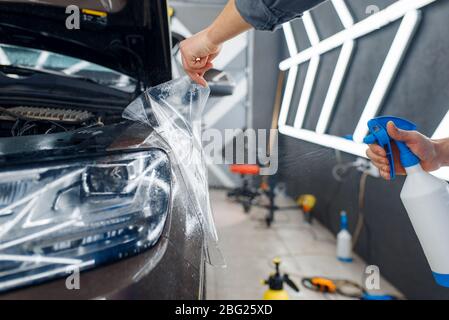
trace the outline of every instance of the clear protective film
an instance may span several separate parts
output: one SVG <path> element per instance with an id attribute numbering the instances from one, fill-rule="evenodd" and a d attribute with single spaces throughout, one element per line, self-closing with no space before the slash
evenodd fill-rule
<path id="1" fill-rule="evenodd" d="M 124 110 L 123 115 L 125 119 L 144 123 L 152 127 L 156 133 L 157 137 L 151 136 L 144 142 L 153 144 L 164 142 L 169 147 L 167 151 L 171 161 L 179 170 L 183 182 L 186 186 L 188 195 L 183 196 L 187 201 L 185 210 L 192 210 L 197 213 L 202 227 L 205 239 L 205 251 L 206 259 L 211 265 L 224 267 L 225 263 L 218 246 L 218 239 L 210 203 L 206 162 L 202 146 L 201 133 L 201 117 L 210 93 L 210 89 L 192 83 L 188 77 L 182 77 L 151 88 L 134 101 Z M 187 192 L 176 187 L 172 192 Z"/>

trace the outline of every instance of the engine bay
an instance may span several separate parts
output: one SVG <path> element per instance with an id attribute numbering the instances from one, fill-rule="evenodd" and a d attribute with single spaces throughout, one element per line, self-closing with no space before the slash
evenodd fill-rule
<path id="1" fill-rule="evenodd" d="M 25 136 L 57 133 L 70 131 L 82 128 L 101 127 L 105 125 L 118 122 L 121 118 L 120 114 L 101 112 L 94 112 L 77 108 L 65 107 L 31 106 L 0 106 L 0 138 L 4 137 Z"/>

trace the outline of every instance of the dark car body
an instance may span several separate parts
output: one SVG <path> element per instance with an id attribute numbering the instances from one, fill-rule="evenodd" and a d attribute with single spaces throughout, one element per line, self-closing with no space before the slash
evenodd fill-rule
<path id="1" fill-rule="evenodd" d="M 185 205 L 188 191 L 180 178 L 181 172 L 171 160 L 169 149 L 163 149 L 147 139 L 154 132 L 151 126 L 121 118 L 121 114 L 127 105 L 145 89 L 171 79 L 169 27 L 166 2 L 157 0 L 108 1 L 109 7 L 102 1 L 53 1 L 0 1 L 0 44 L 44 50 L 72 57 L 111 69 L 135 80 L 133 91 L 123 91 L 84 79 L 88 73 L 78 77 L 65 77 L 59 72 L 52 74 L 46 71 L 23 68 L 19 70 L 4 68 L 0 75 L 0 104 L 4 109 L 4 117 L 11 117 L 8 110 L 23 105 L 39 108 L 58 108 L 64 110 L 64 105 L 69 105 L 71 110 L 81 110 L 99 117 L 94 125 L 78 125 L 67 129 L 65 124 L 47 120 L 25 123 L 27 118 L 14 119 L 23 129 L 12 128 L 13 137 L 6 136 L 10 127 L 5 127 L 0 138 L 0 193 L 0 212 L 8 188 L 1 186 L 2 175 L 8 177 L 9 173 L 29 172 L 43 168 L 64 168 L 68 166 L 94 167 L 114 159 L 133 159 L 134 155 L 155 154 L 166 159 L 169 166 L 166 178 L 172 189 L 166 194 L 168 207 L 162 220 L 158 221 L 163 227 L 157 238 L 138 249 L 142 242 L 126 234 L 119 236 L 129 242 L 112 245 L 119 237 L 117 233 L 105 235 L 92 246 L 93 240 L 83 242 L 88 237 L 98 236 L 90 223 L 64 236 L 64 243 L 58 240 L 59 233 L 39 236 L 28 235 L 21 238 L 29 242 L 21 247 L 22 252 L 37 252 L 45 258 L 45 248 L 51 248 L 50 258 L 57 252 L 66 258 L 71 254 L 82 257 L 92 250 L 93 263 L 81 271 L 79 289 L 68 290 L 64 273 L 52 274 L 52 265 L 48 262 L 30 262 L 23 257 L 27 262 L 15 262 L 21 271 L 1 260 L 2 254 L 14 256 L 14 243 L 9 246 L 3 231 L 18 213 L 13 210 L 0 215 L 0 299 L 204 299 L 204 238 L 198 213 Z M 70 4 L 76 4 L 108 19 L 99 21 L 84 17 L 79 30 L 65 29 L 66 6 Z M 56 195 L 49 191 L 40 192 L 36 203 L 61 196 L 67 189 Z M 83 194 L 78 200 L 83 207 L 86 197 L 93 197 L 95 205 L 102 205 L 103 197 Z M 110 193 L 103 199 L 118 202 L 121 197 L 108 189 Z M 150 229 L 145 219 L 138 215 L 138 223 Z M 73 244 L 75 237 L 83 240 L 78 247 Z M 159 201 L 150 195 L 141 201 Z M 86 186 L 77 184 L 73 189 L 82 190 Z M 9 175 L 7 186 L 12 186 L 14 181 Z M 51 179 L 41 173 L 39 179 Z M 98 190 L 104 191 L 106 187 L 100 186 Z M 4 211 L 10 204 L 3 204 Z"/>

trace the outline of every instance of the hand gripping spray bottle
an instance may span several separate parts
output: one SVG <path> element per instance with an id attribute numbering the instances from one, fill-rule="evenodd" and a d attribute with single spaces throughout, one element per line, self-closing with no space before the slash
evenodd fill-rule
<path id="1" fill-rule="evenodd" d="M 400 196 L 424 251 L 436 282 L 442 286 L 449 287 L 449 188 L 447 182 L 443 181 L 424 171 L 420 165 L 420 161 L 403 142 L 395 141 L 400 153 L 400 162 L 407 172 L 407 176 L 403 187 Z M 371 144 L 376 143 L 385 149 L 389 163 L 391 179 L 395 179 L 394 161 L 391 144 L 391 139 L 386 131 L 387 124 L 390 120 L 399 128 L 405 130 L 415 130 L 416 126 L 412 123 L 400 118 L 387 116 L 375 118 L 369 121 L 368 125 L 370 134 L 364 139 L 364 143 Z"/>

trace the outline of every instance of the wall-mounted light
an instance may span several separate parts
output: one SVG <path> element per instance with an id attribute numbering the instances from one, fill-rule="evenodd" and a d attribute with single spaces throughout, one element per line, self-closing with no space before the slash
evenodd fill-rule
<path id="1" fill-rule="evenodd" d="M 354 24 L 354 20 L 344 0 L 331 0 L 333 5 L 344 27 L 342 31 L 320 41 L 310 12 L 304 14 L 303 21 L 311 46 L 304 50 L 298 51 L 290 23 L 284 25 L 285 38 L 289 49 L 290 57 L 280 63 L 279 68 L 284 71 L 289 71 L 284 93 L 279 120 L 279 129 L 282 134 L 366 158 L 365 152 L 368 147 L 362 143 L 363 139 L 367 132 L 367 121 L 377 115 L 381 107 L 410 44 L 421 18 L 419 9 L 439 0 L 399 0 L 385 9 L 371 15 L 367 18 Z M 400 19 L 402 19 L 398 30 L 353 134 L 353 141 L 326 133 L 339 95 L 353 55 L 356 40 L 380 29 Z M 340 56 L 337 61 L 315 130 L 304 129 L 303 125 L 318 70 L 320 56 L 341 46 Z M 294 125 L 287 125 L 287 118 L 289 114 L 299 66 L 309 61 L 309 65 L 296 114 Z M 435 136 L 446 135 L 449 127 L 449 112 L 435 132 Z M 449 169 L 442 169 L 433 174 L 449 181 Z"/>

